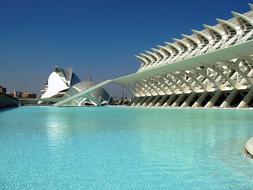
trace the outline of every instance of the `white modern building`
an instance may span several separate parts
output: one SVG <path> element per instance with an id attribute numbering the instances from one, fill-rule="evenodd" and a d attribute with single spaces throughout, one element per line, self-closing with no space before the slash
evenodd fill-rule
<path id="1" fill-rule="evenodd" d="M 65 70 L 60 67 L 57 66 L 49 76 L 49 77 L 44 89 L 40 91 L 42 92 L 41 99 L 48 98 L 58 98 L 63 96 L 70 87 L 80 82 L 80 80 L 76 74 L 75 74 L 71 68 L 68 68 Z M 42 103 L 42 100 L 41 102 L 38 103 Z"/>
<path id="2" fill-rule="evenodd" d="M 104 88 L 100 87 L 101 88 L 96 88 L 92 93 L 88 94 L 85 95 L 68 102 L 65 106 L 100 106 L 107 105 L 109 104 L 111 100 L 111 96 Z M 79 83 L 78 83 L 73 86 L 67 91 L 63 97 L 64 98 L 72 97 L 73 96 L 79 93 L 87 90 L 97 85 L 96 84 L 96 83 L 92 81 L 83 81 Z"/>
<path id="3" fill-rule="evenodd" d="M 112 82 L 116 83 L 127 88 L 133 93 L 135 97 L 132 102 L 131 106 L 194 107 L 234 107 L 241 108 L 253 106 L 253 85 L 253 59 L 253 10 L 243 14 L 232 11 L 233 18 L 229 20 L 217 19 L 217 25 L 213 26 L 203 25 L 204 29 L 201 31 L 193 30 L 191 35 L 182 34 L 182 38 L 178 39 L 173 38 L 173 42 L 167 42 L 163 45 L 159 45 L 136 56 L 142 65 L 136 73 L 103 82 L 96 86 L 99 87 Z M 64 100 L 56 104 L 57 106 L 84 95 L 92 92 L 96 87 L 86 91 L 81 92 L 77 95 Z M 253 9 L 253 5 L 249 6 Z"/>
<path id="4" fill-rule="evenodd" d="M 77 75 L 76 75 L 70 67 L 65 70 L 60 67 L 57 66 L 49 76 L 49 77 L 44 89 L 42 90 L 42 94 L 40 99 L 39 104 L 45 103 L 52 102 L 52 100 L 56 101 L 56 102 L 69 97 L 73 97 L 73 96 L 89 89 L 97 85 L 96 84 L 96 83 L 92 81 L 83 81 L 81 82 Z M 102 88 L 97 88 L 89 94 L 83 95 L 85 96 L 80 97 L 68 102 L 67 104 L 64 104 L 64 106 L 96 106 L 105 105 L 109 104 L 111 100 L 111 96 L 110 95 L 105 89 L 101 87 Z"/>

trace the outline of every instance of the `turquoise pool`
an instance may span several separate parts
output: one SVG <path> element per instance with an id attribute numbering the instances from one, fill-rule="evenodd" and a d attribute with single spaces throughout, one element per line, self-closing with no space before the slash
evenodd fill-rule
<path id="1" fill-rule="evenodd" d="M 125 189 L 149 189 L 218 190 L 253 190 L 253 161 L 244 156 L 242 149 L 247 140 L 253 135 L 253 111 L 188 109 L 153 109 L 118 107 L 86 108 L 24 107 L 0 112 L 0 189 Z"/>

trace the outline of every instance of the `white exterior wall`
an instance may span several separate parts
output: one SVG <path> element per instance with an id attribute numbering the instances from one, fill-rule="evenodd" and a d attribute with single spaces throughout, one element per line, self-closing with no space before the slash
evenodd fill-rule
<path id="1" fill-rule="evenodd" d="M 52 72 L 49 77 L 48 80 L 48 86 L 44 94 L 42 94 L 41 98 L 48 98 L 52 97 L 56 95 L 61 91 L 65 90 L 69 88 L 70 87 L 66 84 L 65 79 L 64 79 L 57 74 L 56 72 Z"/>

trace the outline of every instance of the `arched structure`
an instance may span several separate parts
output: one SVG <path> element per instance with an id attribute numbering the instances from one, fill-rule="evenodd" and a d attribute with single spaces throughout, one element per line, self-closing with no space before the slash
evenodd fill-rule
<path id="1" fill-rule="evenodd" d="M 80 96 L 80 97 L 68 102 L 65 106 L 93 106 L 106 105 L 110 103 L 111 97 L 109 93 L 102 87 L 95 89 L 93 92 L 88 95 L 84 96 Z M 78 83 L 70 88 L 65 94 L 63 97 L 63 98 L 67 98 L 77 94 L 81 92 L 85 91 L 92 87 L 96 86 L 96 83 L 92 81 L 85 81 Z"/>

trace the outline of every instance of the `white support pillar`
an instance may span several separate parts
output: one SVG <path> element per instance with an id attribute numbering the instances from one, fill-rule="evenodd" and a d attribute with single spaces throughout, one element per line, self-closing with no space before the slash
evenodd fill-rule
<path id="1" fill-rule="evenodd" d="M 146 96 L 147 97 L 142 97 L 140 101 L 138 102 L 136 106 L 141 106 L 148 97 Z"/>
<path id="2" fill-rule="evenodd" d="M 231 103 L 236 96 L 237 94 L 237 90 L 235 90 L 231 91 L 231 92 L 225 100 L 221 105 L 220 107 L 223 108 L 229 107 Z"/>
<path id="3" fill-rule="evenodd" d="M 179 96 L 176 100 L 171 106 L 172 107 L 178 107 L 182 101 L 183 99 L 186 95 L 187 94 L 183 94 L 179 95 Z"/>
<path id="4" fill-rule="evenodd" d="M 214 106 L 214 105 L 218 100 L 222 94 L 222 92 L 221 91 L 217 91 L 210 100 L 205 106 L 205 108 L 209 108 Z"/>
<path id="5" fill-rule="evenodd" d="M 150 96 L 142 105 L 142 106 L 146 106 L 150 104 L 149 103 L 154 99 L 154 96 Z"/>
<path id="6" fill-rule="evenodd" d="M 248 103 L 250 102 L 253 97 L 253 87 L 252 87 L 244 98 L 237 107 L 238 108 L 243 108 L 248 107 Z"/>
<path id="7" fill-rule="evenodd" d="M 149 106 L 154 106 L 159 100 L 161 97 L 162 96 L 156 96 L 150 103 L 148 106 L 151 107 Z"/>
<path id="8" fill-rule="evenodd" d="M 198 99 L 192 106 L 193 107 L 200 107 L 203 102 L 207 96 L 208 94 L 208 92 L 203 92 L 205 93 L 202 93 L 200 97 Z"/>
<path id="9" fill-rule="evenodd" d="M 142 102 L 143 97 L 137 97 L 135 102 L 134 100 L 134 103 L 130 106 L 137 106 L 137 105 L 141 100 Z"/>
<path id="10" fill-rule="evenodd" d="M 196 95 L 196 93 L 191 93 L 190 95 L 181 106 L 182 107 L 188 107 L 193 100 Z"/>
<path id="11" fill-rule="evenodd" d="M 169 99 L 162 105 L 162 107 L 166 107 L 171 105 L 174 100 L 176 99 L 176 95 L 174 94 L 172 95 L 171 95 Z"/>
<path id="12" fill-rule="evenodd" d="M 162 98 L 156 103 L 155 107 L 162 106 L 167 99 L 168 99 L 168 95 L 166 95 L 162 96 Z"/>

